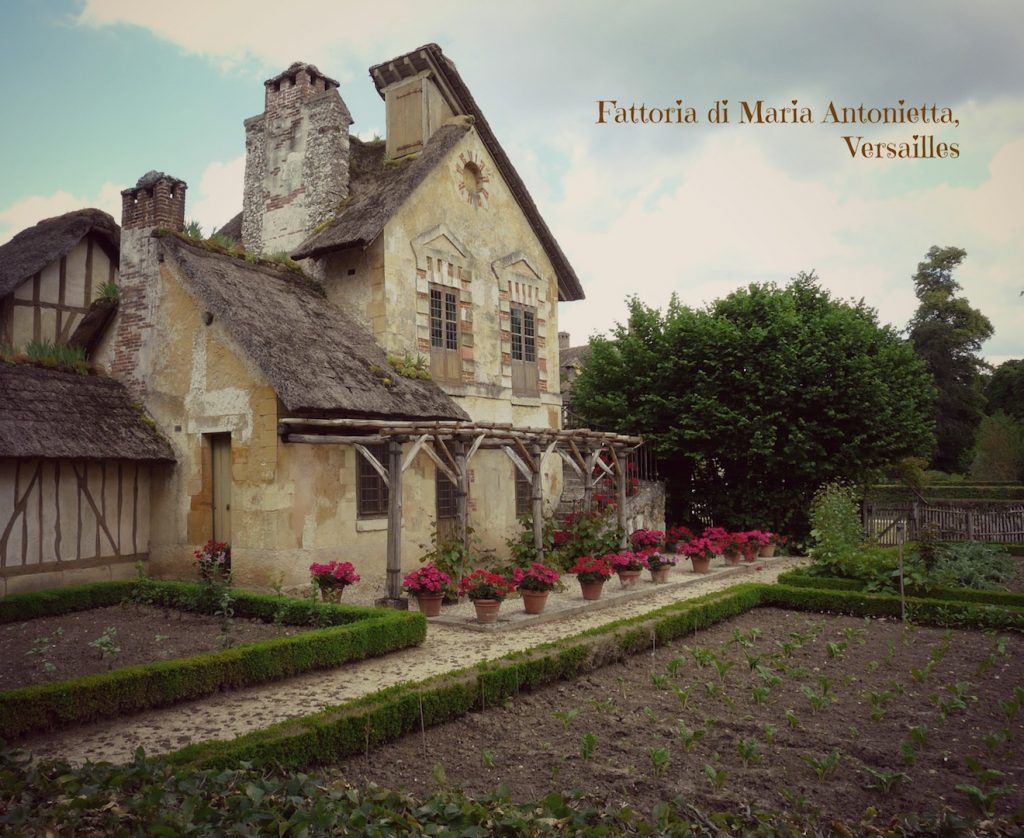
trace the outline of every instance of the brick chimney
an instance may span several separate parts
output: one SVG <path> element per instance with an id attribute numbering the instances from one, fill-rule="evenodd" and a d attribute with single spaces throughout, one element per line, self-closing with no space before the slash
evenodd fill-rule
<path id="1" fill-rule="evenodd" d="M 338 82 L 327 77 L 312 64 L 294 63 L 287 70 L 265 82 L 265 113 L 246 120 L 246 167 L 244 189 L 242 235 L 245 248 L 256 253 L 290 252 L 309 236 L 320 223 L 333 217 L 342 201 L 348 196 L 349 176 L 349 128 L 353 120 L 338 91 Z"/>
<path id="2" fill-rule="evenodd" d="M 558 344 L 559 350 L 565 350 L 570 348 L 570 333 L 561 330 L 558 334 Z"/>
<path id="3" fill-rule="evenodd" d="M 148 375 L 152 359 L 151 339 L 159 289 L 159 269 L 158 240 L 153 237 L 154 230 L 163 229 L 180 232 L 184 226 L 186 182 L 160 172 L 151 171 L 138 180 L 136 186 L 122 191 L 122 220 L 119 279 L 120 299 L 114 333 L 110 371 L 112 376 L 124 383 L 134 395 L 141 399 L 146 395 Z"/>

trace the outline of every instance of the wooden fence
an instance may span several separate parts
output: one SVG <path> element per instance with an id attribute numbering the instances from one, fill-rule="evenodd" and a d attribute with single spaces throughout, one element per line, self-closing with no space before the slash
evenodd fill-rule
<path id="1" fill-rule="evenodd" d="M 927 505 L 915 503 L 908 505 L 864 505 L 863 515 L 865 534 L 883 546 L 894 546 L 899 539 L 904 541 L 915 540 L 922 527 L 935 526 L 939 540 L 962 541 L 1024 542 L 1024 505 L 1016 505 L 996 510 Z M 899 523 L 903 523 L 903 535 L 899 534 Z"/>

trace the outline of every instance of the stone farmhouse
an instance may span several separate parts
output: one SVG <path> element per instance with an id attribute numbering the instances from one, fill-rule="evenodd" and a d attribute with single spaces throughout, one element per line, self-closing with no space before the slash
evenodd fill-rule
<path id="1" fill-rule="evenodd" d="M 598 474 L 625 492 L 625 461 L 638 439 L 562 428 L 557 329 L 558 304 L 583 298 L 582 285 L 452 62 L 432 43 L 369 70 L 386 107 L 387 137 L 370 143 L 348 133 L 353 120 L 334 81 L 310 64 L 297 63 L 265 83 L 264 112 L 245 121 L 246 167 L 242 212 L 220 231 L 244 245 L 245 255 L 184 236 L 186 183 L 154 171 L 124 191 L 121 225 L 94 209 L 42 221 L 0 248 L 0 345 L 22 347 L 32 340 L 82 346 L 98 372 L 89 376 L 33 364 L 0 362 L 0 593 L 130 574 L 140 558 L 154 575 L 190 577 L 193 549 L 210 538 L 231 542 L 235 579 L 246 586 L 304 586 L 311 561 L 348 560 L 389 598 L 398 597 L 400 573 L 414 567 L 433 531 L 467 540 L 475 528 L 484 549 L 499 552 L 524 515 L 550 511 L 561 497 L 564 474 L 575 474 L 588 501 Z M 100 284 L 117 283 L 120 302 L 91 303 Z"/>

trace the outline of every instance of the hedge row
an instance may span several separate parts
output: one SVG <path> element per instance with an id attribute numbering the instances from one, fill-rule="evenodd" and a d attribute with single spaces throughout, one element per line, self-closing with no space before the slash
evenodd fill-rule
<path id="1" fill-rule="evenodd" d="M 748 584 L 661 609 L 649 615 L 618 621 L 575 636 L 466 669 L 411 684 L 395 686 L 320 713 L 287 721 L 228 741 L 190 745 L 166 757 L 170 762 L 198 767 L 229 767 L 244 761 L 256 767 L 280 766 L 289 770 L 304 770 L 316 765 L 330 764 L 354 755 L 367 753 L 374 747 L 420 729 L 444 723 L 501 702 L 518 694 L 581 674 L 749 610 L 759 602 L 758 585 Z"/>
<path id="2" fill-rule="evenodd" d="M 969 588 L 935 586 L 927 588 L 911 585 L 907 585 L 906 595 L 919 599 L 979 603 L 1014 608 L 1024 608 L 1024 593 L 973 589 Z M 798 570 L 794 570 L 779 574 L 778 583 L 793 587 L 812 588 L 827 590 L 864 591 L 866 583 L 862 580 L 834 577 L 822 577 L 809 575 Z"/>
<path id="3" fill-rule="evenodd" d="M 1003 502 L 1024 500 L 1024 486 L 1018 483 L 986 485 L 981 484 L 950 483 L 929 485 L 923 490 L 923 494 L 929 502 L 949 503 L 959 501 L 984 501 Z M 915 493 L 907 487 L 892 485 L 872 487 L 867 494 L 867 498 L 872 504 L 881 505 L 892 503 L 911 503 L 918 499 Z"/>
<path id="4" fill-rule="evenodd" d="M 235 616 L 274 619 L 289 625 L 327 625 L 292 637 L 280 637 L 196 656 L 129 667 L 57 683 L 28 686 L 0 692 L 0 738 L 13 738 L 30 732 L 53 730 L 98 719 L 115 717 L 204 696 L 223 690 L 236 689 L 387 653 L 421 643 L 426 636 L 426 620 L 418 613 L 313 603 L 307 601 L 235 591 Z M 67 613 L 73 604 L 94 603 L 90 607 L 114 604 L 134 592 L 143 600 L 170 607 L 209 613 L 212 598 L 200 584 L 145 581 L 140 588 L 134 583 L 107 583 L 22 595 L 10 609 L 22 613 L 38 613 L 38 604 L 26 600 L 32 596 L 54 604 L 56 613 Z M 119 591 L 120 597 L 111 601 L 112 591 Z M 103 584 L 111 586 L 111 591 L 103 591 Z"/>
<path id="5" fill-rule="evenodd" d="M 278 767 L 299 772 L 369 752 L 375 747 L 421 729 L 438 725 L 502 702 L 520 693 L 569 679 L 663 643 L 668 642 L 762 605 L 878 617 L 900 617 L 899 597 L 750 583 L 665 607 L 647 615 L 620 620 L 570 637 L 467 669 L 414 683 L 395 686 L 320 713 L 294 719 L 230 740 L 191 745 L 164 757 L 173 764 L 202 768 L 229 768 L 245 761 L 257 769 Z M 911 599 L 907 603 L 915 622 L 927 625 L 1010 629 L 1024 630 L 1024 611 L 964 603 Z"/>

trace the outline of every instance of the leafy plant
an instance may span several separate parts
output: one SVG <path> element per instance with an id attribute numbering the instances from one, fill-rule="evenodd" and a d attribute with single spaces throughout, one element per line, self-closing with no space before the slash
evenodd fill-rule
<path id="1" fill-rule="evenodd" d="M 672 683 L 671 687 L 678 700 L 682 710 L 686 710 L 688 702 L 693 685 L 685 688 L 680 687 Z"/>
<path id="2" fill-rule="evenodd" d="M 842 759 L 843 755 L 840 750 L 834 749 L 829 755 L 820 758 L 813 755 L 804 754 L 800 756 L 813 770 L 819 779 L 823 779 L 835 771 Z"/>
<path id="3" fill-rule="evenodd" d="M 704 764 L 704 772 L 714 790 L 719 791 L 724 785 L 727 778 L 727 771 L 721 767 L 719 754 L 716 752 L 712 757 L 713 762 Z"/>
<path id="4" fill-rule="evenodd" d="M 868 774 L 869 778 L 868 787 L 875 789 L 883 793 L 889 793 L 898 783 L 910 780 L 910 776 L 903 772 L 880 771 L 873 769 L 869 766 L 864 766 L 864 771 Z"/>
<path id="5" fill-rule="evenodd" d="M 581 756 L 584 761 L 588 761 L 592 756 L 596 747 L 597 738 L 593 733 L 589 732 L 584 734 L 581 740 L 580 750 Z"/>
<path id="6" fill-rule="evenodd" d="M 578 708 L 574 708 L 564 711 L 554 711 L 553 715 L 561 721 L 564 729 L 568 729 L 569 725 L 578 717 L 580 712 Z"/>
<path id="7" fill-rule="evenodd" d="M 669 764 L 669 753 L 667 749 L 661 748 L 657 749 L 653 749 L 649 751 L 649 757 L 655 776 L 661 776 L 667 771 Z"/>
<path id="8" fill-rule="evenodd" d="M 666 670 L 670 676 L 675 677 L 684 661 L 684 659 L 680 656 L 675 656 L 665 664 Z"/>
<path id="9" fill-rule="evenodd" d="M 96 300 L 103 300 L 113 302 L 119 302 L 120 298 L 120 289 L 116 282 L 109 280 L 100 285 L 97 289 Z"/>
<path id="10" fill-rule="evenodd" d="M 763 731 L 766 742 L 771 747 L 774 743 L 775 737 L 778 731 L 777 726 L 769 723 L 766 723 L 763 727 Z"/>
<path id="11" fill-rule="evenodd" d="M 706 735 L 706 728 L 702 727 L 691 730 L 681 721 L 679 724 L 679 739 L 685 753 L 689 753 L 697 742 Z"/>
<path id="12" fill-rule="evenodd" d="M 99 637 L 89 642 L 88 645 L 99 650 L 102 660 L 110 661 L 109 665 L 112 666 L 114 660 L 119 656 L 121 649 L 115 642 L 115 637 L 117 633 L 116 627 L 108 626 Z"/>
<path id="13" fill-rule="evenodd" d="M 984 816 L 990 818 L 995 815 L 995 807 L 998 799 L 1012 793 L 1013 789 L 1005 785 L 999 786 L 986 791 L 973 784 L 957 784 L 955 788 L 966 795 L 977 811 Z"/>
<path id="14" fill-rule="evenodd" d="M 761 760 L 761 756 L 759 748 L 759 744 L 756 738 L 751 737 L 749 738 L 743 738 L 738 741 L 737 746 L 743 766 L 747 767 L 752 763 L 756 763 Z"/>
<path id="15" fill-rule="evenodd" d="M 800 725 L 799 720 L 795 712 L 791 709 L 786 709 L 785 716 L 787 723 L 791 729 L 797 729 Z"/>

